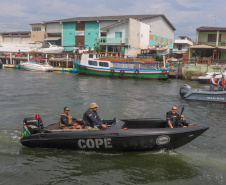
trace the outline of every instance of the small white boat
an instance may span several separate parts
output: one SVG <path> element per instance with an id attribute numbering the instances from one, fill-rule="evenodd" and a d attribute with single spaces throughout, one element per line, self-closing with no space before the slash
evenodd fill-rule
<path id="1" fill-rule="evenodd" d="M 48 58 L 38 57 L 32 57 L 34 58 L 30 58 L 32 59 L 26 62 L 21 63 L 20 66 L 21 67 L 25 70 L 34 71 L 49 72 L 55 71 L 54 70 L 54 68 L 50 65 L 48 64 L 47 59 Z"/>
<path id="2" fill-rule="evenodd" d="M 36 49 L 36 52 L 49 53 L 62 53 L 65 49 L 64 47 L 58 46 L 54 43 L 50 42 L 47 42 L 37 41 L 43 44 L 42 45 L 41 47 Z"/>

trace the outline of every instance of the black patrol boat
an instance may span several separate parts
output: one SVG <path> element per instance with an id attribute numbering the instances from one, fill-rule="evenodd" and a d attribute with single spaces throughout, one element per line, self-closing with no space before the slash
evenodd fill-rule
<path id="1" fill-rule="evenodd" d="M 23 146 L 30 147 L 50 148 L 63 149 L 83 150 L 92 151 L 144 151 L 166 149 L 174 149 L 182 146 L 190 142 L 207 130 L 210 126 L 203 125 L 199 125 L 172 129 L 168 127 L 166 120 L 153 118 L 141 119 L 106 120 L 102 122 L 107 124 L 107 130 L 94 130 L 90 131 L 83 129 L 59 129 L 59 122 L 43 128 L 42 120 L 38 114 L 34 117 L 24 118 L 22 137 L 20 141 Z"/>

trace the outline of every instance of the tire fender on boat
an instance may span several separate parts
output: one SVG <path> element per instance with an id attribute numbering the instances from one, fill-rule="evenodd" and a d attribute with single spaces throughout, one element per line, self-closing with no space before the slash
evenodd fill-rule
<path id="1" fill-rule="evenodd" d="M 139 70 L 137 68 L 134 72 L 134 74 L 139 74 Z"/>
<path id="2" fill-rule="evenodd" d="M 168 72 L 166 70 L 162 70 L 162 74 L 163 72 L 164 74 Z"/>
<path id="3" fill-rule="evenodd" d="M 124 70 L 120 70 L 120 74 L 124 75 L 123 74 L 126 72 Z"/>
<path id="4" fill-rule="evenodd" d="M 79 66 L 79 69 L 82 70 L 84 68 L 81 66 Z"/>
<path id="5" fill-rule="evenodd" d="M 113 70 L 111 70 L 110 73 L 114 74 L 116 72 Z"/>
<path id="6" fill-rule="evenodd" d="M 85 70 L 88 68 L 85 66 L 81 67 Z"/>

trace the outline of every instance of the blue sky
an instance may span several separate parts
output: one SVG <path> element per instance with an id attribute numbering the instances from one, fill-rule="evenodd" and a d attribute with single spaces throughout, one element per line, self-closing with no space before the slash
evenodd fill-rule
<path id="1" fill-rule="evenodd" d="M 226 18 L 225 14 L 226 4 L 226 0 L 147 0 L 94 0 L 22 0 L 20 1 L 16 0 L 0 0 L 0 32 L 17 31 L 30 31 L 30 24 L 35 23 L 39 23 L 42 21 L 49 21 L 68 18 L 85 16 L 100 16 L 123 15 L 155 14 L 164 14 L 174 26 L 176 28 L 175 35 L 175 40 L 180 36 L 189 36 L 194 42 L 196 38 L 196 28 L 203 26 L 209 26 L 226 27 Z"/>

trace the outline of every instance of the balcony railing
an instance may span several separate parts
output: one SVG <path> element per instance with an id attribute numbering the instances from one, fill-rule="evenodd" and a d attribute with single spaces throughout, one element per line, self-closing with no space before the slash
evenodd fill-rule
<path id="1" fill-rule="evenodd" d="M 100 38 L 100 43 L 123 43 L 128 44 L 128 38 L 123 38 L 125 39 L 119 38 Z"/>

